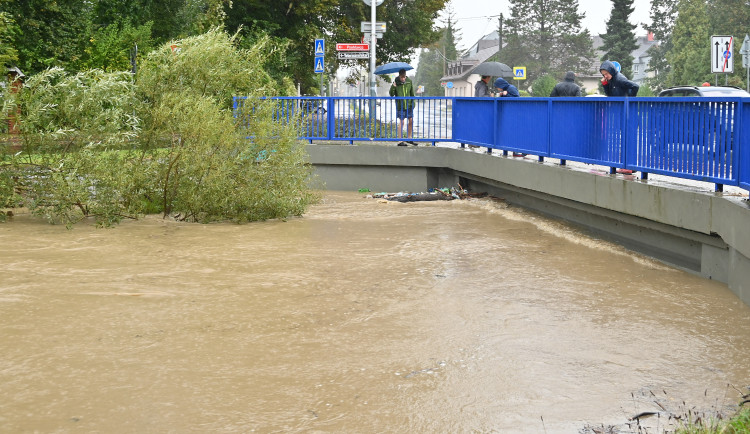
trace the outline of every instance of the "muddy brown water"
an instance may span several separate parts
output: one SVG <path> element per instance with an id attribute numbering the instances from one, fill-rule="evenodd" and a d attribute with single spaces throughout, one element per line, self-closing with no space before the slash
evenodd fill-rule
<path id="1" fill-rule="evenodd" d="M 685 406 L 708 410 L 737 403 L 738 391 L 750 383 L 750 310 L 722 284 L 706 280 L 585 235 L 563 224 L 487 199 L 446 202 L 383 203 L 357 193 L 329 192 L 303 218 L 248 224 L 185 224 L 152 217 L 105 230 L 82 224 L 70 230 L 21 215 L 0 228 L 0 432 L 394 432 L 413 433 L 462 432 L 575 433 L 593 424 L 626 427 L 627 419 L 642 411 L 680 411 Z M 667 413 L 658 414 L 663 427 Z"/>

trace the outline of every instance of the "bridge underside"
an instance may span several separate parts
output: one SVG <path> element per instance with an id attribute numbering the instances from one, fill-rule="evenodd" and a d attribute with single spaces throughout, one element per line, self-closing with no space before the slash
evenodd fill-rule
<path id="1" fill-rule="evenodd" d="M 725 283 L 745 303 L 750 305 L 750 231 L 741 229 L 750 227 L 750 208 L 746 200 L 688 188 L 680 185 L 630 179 L 562 166 L 494 156 L 457 149 L 434 147 L 407 148 L 392 146 L 364 145 L 308 145 L 307 149 L 319 179 L 324 182 L 327 189 L 352 191 L 365 187 L 377 192 L 418 191 L 459 185 L 473 192 L 485 192 L 504 199 L 509 203 L 569 222 L 595 235 L 701 276 Z"/>

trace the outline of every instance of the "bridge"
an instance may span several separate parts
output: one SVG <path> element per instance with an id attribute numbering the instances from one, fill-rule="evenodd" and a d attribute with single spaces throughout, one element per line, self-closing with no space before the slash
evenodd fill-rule
<path id="1" fill-rule="evenodd" d="M 469 152 L 465 149 L 438 146 L 408 147 L 366 145 L 399 141 L 393 100 L 404 98 L 305 98 L 274 98 L 278 120 L 299 123 L 301 138 L 312 143 L 306 147 L 317 172 L 330 189 L 352 190 L 363 186 L 375 191 L 416 191 L 459 184 L 473 191 L 486 191 L 513 204 L 573 223 L 600 236 L 703 277 L 723 282 L 746 303 L 750 304 L 750 209 L 747 199 L 720 193 L 725 185 L 750 190 L 750 99 L 680 98 L 530 98 L 508 99 L 480 98 L 416 98 L 414 141 L 434 145 L 444 142 L 481 146 L 486 152 Z M 716 193 L 648 179 L 649 174 L 713 183 Z M 572 167 L 571 160 L 610 168 L 603 174 Z M 502 158 L 513 151 L 533 155 L 535 160 Z M 616 169 L 638 170 L 638 178 L 615 175 Z M 235 98 L 235 111 L 241 117 L 248 100 Z M 360 144 L 349 146 L 323 144 L 337 141 Z"/>

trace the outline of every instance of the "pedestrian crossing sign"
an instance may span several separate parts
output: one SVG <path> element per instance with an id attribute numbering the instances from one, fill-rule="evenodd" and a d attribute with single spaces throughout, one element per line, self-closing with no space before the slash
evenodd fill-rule
<path id="1" fill-rule="evenodd" d="M 514 75 L 513 79 L 516 80 L 525 80 L 526 78 L 526 67 L 513 67 L 513 75 Z"/>
<path id="2" fill-rule="evenodd" d="M 315 57 L 314 68 L 314 73 L 322 73 L 324 72 L 323 63 L 323 57 Z"/>
<path id="3" fill-rule="evenodd" d="M 315 56 L 324 56 L 325 52 L 325 50 L 324 45 L 325 47 L 324 39 L 315 39 Z"/>

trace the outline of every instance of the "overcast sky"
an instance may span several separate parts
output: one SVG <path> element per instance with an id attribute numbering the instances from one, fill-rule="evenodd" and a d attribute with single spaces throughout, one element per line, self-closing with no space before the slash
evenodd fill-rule
<path id="1" fill-rule="evenodd" d="M 459 43 L 460 48 L 468 48 L 483 36 L 497 29 L 498 23 L 498 15 L 503 12 L 505 19 L 509 18 L 509 0 L 492 1 L 484 0 L 450 0 L 457 20 L 457 28 L 460 32 L 461 39 Z M 611 0 L 578 0 L 579 12 L 586 13 L 581 25 L 588 29 L 593 36 L 606 32 L 606 23 L 610 16 L 612 5 Z M 636 30 L 636 35 L 644 35 L 645 33 L 640 24 L 649 22 L 650 0 L 634 0 L 634 11 L 630 17 L 630 21 L 639 26 Z"/>

